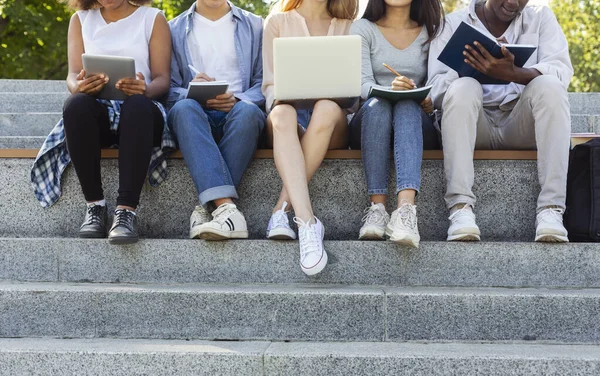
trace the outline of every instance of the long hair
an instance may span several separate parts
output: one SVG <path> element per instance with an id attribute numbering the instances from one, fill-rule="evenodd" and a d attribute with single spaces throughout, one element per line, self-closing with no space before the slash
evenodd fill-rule
<path id="1" fill-rule="evenodd" d="M 101 6 L 96 0 L 67 0 L 68 5 L 71 9 L 78 10 L 88 10 L 98 8 Z M 151 4 L 153 0 L 129 0 L 127 1 L 133 5 L 140 6 Z"/>
<path id="2" fill-rule="evenodd" d="M 426 44 L 432 41 L 440 31 L 443 22 L 444 14 L 443 8 L 440 0 L 412 0 L 410 8 L 410 17 L 413 21 L 417 22 L 419 26 L 425 26 L 429 36 L 429 39 L 424 43 Z M 384 0 L 369 0 L 362 18 L 366 19 L 374 23 L 381 19 L 386 15 L 387 5 Z"/>
<path id="3" fill-rule="evenodd" d="M 353 20 L 357 17 L 358 11 L 358 0 L 327 0 L 327 9 L 328 13 L 332 18 Z M 285 12 L 293 10 L 299 7 L 303 0 L 280 0 L 279 8 L 278 11 Z"/>

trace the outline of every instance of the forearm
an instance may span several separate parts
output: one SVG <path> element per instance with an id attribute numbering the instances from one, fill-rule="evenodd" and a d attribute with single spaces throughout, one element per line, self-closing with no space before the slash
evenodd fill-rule
<path id="1" fill-rule="evenodd" d="M 77 78 L 78 74 L 74 73 L 69 73 L 66 80 L 67 85 L 68 89 L 71 94 L 75 94 L 77 91 Z"/>
<path id="2" fill-rule="evenodd" d="M 151 83 L 147 85 L 146 91 L 145 95 L 151 99 L 158 99 L 162 97 L 166 93 L 169 91 L 170 83 L 170 78 L 167 76 L 159 76 L 154 78 Z"/>
<path id="3" fill-rule="evenodd" d="M 509 81 L 522 85 L 527 85 L 534 79 L 542 74 L 537 69 L 531 68 L 522 68 L 516 67 L 513 76 Z"/>

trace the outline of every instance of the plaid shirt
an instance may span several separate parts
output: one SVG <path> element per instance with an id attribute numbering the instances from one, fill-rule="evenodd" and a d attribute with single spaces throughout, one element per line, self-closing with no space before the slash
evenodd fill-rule
<path id="1" fill-rule="evenodd" d="M 53 129 L 45 141 L 36 158 L 32 167 L 30 179 L 36 197 L 43 207 L 50 207 L 61 197 L 61 190 L 60 179 L 65 169 L 71 161 L 66 144 L 63 120 L 61 119 Z M 176 144 L 167 124 L 167 113 L 163 105 L 155 101 L 154 103 L 160 110 L 164 119 L 164 126 L 161 147 L 154 147 L 148 171 L 148 180 L 151 186 L 156 186 L 167 178 L 167 165 L 166 158 L 176 148 Z M 108 112 L 111 132 L 116 134 L 119 126 L 120 112 L 122 101 L 99 100 L 98 101 L 106 107 Z"/>

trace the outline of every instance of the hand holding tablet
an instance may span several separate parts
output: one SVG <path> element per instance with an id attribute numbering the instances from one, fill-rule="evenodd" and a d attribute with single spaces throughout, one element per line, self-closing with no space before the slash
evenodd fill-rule
<path id="1" fill-rule="evenodd" d="M 82 58 L 85 77 L 88 79 L 99 75 L 108 78 L 103 87 L 96 93 L 98 98 L 110 100 L 125 100 L 129 95 L 145 93 L 145 81 L 143 75 L 135 73 L 135 63 L 134 58 L 104 55 L 94 55 L 83 53 Z M 117 88 L 117 83 L 121 85 L 121 89 Z"/>

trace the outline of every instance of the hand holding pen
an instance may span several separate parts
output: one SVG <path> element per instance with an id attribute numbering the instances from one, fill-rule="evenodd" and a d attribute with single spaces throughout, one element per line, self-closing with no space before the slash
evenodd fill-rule
<path id="1" fill-rule="evenodd" d="M 192 81 L 193 82 L 204 82 L 215 81 L 215 78 L 212 78 L 205 74 L 200 72 L 194 67 L 190 64 L 188 66 L 194 77 Z"/>
<path id="2" fill-rule="evenodd" d="M 395 90 L 400 91 L 416 89 L 417 87 L 414 81 L 402 75 L 386 64 L 384 63 L 384 67 L 388 69 L 397 76 L 392 83 L 392 89 Z"/>

